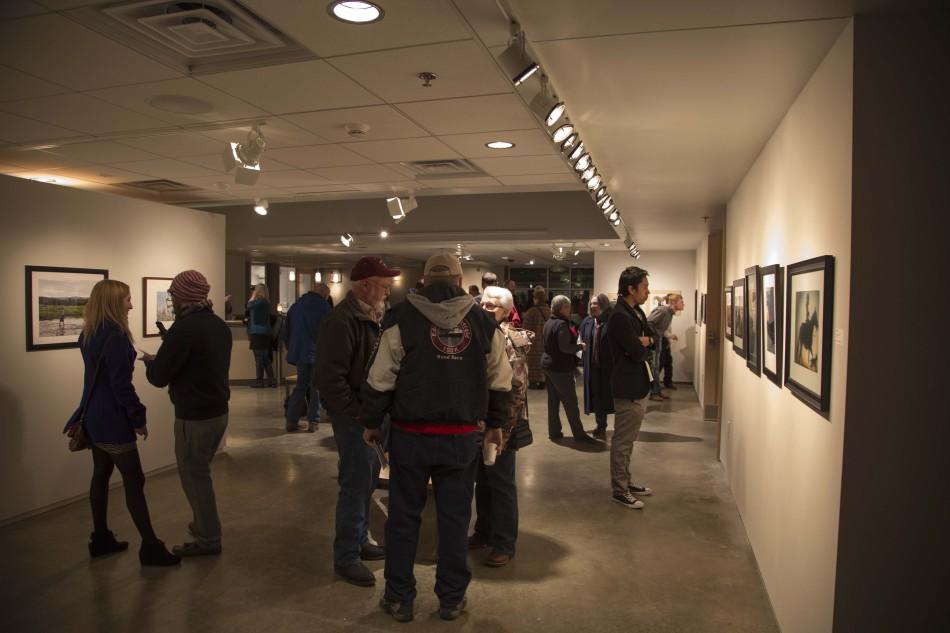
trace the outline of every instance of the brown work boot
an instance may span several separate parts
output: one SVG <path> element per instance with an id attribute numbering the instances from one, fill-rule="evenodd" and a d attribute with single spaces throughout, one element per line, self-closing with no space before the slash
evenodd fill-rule
<path id="1" fill-rule="evenodd" d="M 489 546 L 488 541 L 481 535 L 477 533 L 471 535 L 468 539 L 468 550 L 476 550 L 485 548 Z"/>
<path id="2" fill-rule="evenodd" d="M 502 567 L 509 563 L 513 556 L 513 555 L 492 550 L 484 562 L 485 565 L 491 567 Z"/>

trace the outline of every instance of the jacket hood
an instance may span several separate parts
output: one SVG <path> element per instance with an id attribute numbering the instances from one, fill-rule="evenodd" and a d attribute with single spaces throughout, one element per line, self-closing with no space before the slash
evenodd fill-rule
<path id="1" fill-rule="evenodd" d="M 440 328 L 449 329 L 456 327 L 475 305 L 471 296 L 467 294 L 461 295 L 436 302 L 431 301 L 420 293 L 407 295 L 407 301 L 431 322 Z"/>

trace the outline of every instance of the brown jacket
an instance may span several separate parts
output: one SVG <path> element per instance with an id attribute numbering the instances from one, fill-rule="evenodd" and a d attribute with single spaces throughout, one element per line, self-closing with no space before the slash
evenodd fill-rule
<path id="1" fill-rule="evenodd" d="M 545 304 L 540 304 L 534 306 L 525 312 L 523 316 L 523 324 L 524 330 L 531 331 L 539 341 L 543 330 L 544 324 L 550 317 L 551 312 L 549 306 Z M 543 353 L 543 345 L 539 344 L 533 346 L 529 352 L 527 358 L 529 377 L 530 383 L 543 383 L 545 379 L 541 361 Z"/>
<path id="2" fill-rule="evenodd" d="M 534 338 L 534 332 L 514 328 L 511 324 L 506 322 L 500 326 L 506 337 L 506 344 L 505 348 L 512 370 L 512 384 L 507 415 L 503 428 L 503 436 L 506 444 L 513 427 L 520 420 L 528 420 L 527 403 L 528 373 L 527 357 Z"/>

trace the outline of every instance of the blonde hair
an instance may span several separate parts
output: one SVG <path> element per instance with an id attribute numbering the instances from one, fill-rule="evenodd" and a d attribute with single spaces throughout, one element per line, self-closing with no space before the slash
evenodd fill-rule
<path id="1" fill-rule="evenodd" d="M 125 308 L 125 298 L 130 295 L 130 287 L 121 281 L 106 279 L 96 283 L 83 310 L 83 335 L 84 343 L 88 343 L 94 334 L 106 321 L 110 321 L 119 327 L 126 335 L 130 342 L 134 340 L 128 324 L 128 314 Z"/>
<path id="2" fill-rule="evenodd" d="M 257 298 L 262 298 L 269 301 L 269 295 L 267 286 L 264 284 L 257 284 L 254 288 L 252 299 Z"/>
<path id="3" fill-rule="evenodd" d="M 666 304 L 671 305 L 676 302 L 683 299 L 682 295 L 678 293 L 669 293 L 666 297 Z"/>

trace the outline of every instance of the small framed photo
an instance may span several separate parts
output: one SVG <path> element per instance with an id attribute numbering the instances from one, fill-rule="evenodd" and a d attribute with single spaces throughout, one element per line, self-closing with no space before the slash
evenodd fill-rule
<path id="1" fill-rule="evenodd" d="M 725 321 L 724 330 L 724 335 L 727 340 L 732 341 L 733 339 L 733 288 L 730 284 L 724 290 Z"/>
<path id="2" fill-rule="evenodd" d="M 783 281 L 784 269 L 778 265 L 770 265 L 760 269 L 762 301 L 762 318 L 761 329 L 763 333 L 762 370 L 766 377 L 781 388 L 783 377 L 783 320 L 784 316 L 783 305 Z"/>
<path id="3" fill-rule="evenodd" d="M 171 295 L 167 292 L 173 278 L 153 277 L 143 277 L 143 337 L 158 337 L 161 333 L 156 323 L 161 322 L 166 329 L 171 327 L 174 320 Z"/>
<path id="4" fill-rule="evenodd" d="M 753 266 L 745 270 L 746 290 L 745 314 L 746 330 L 746 336 L 745 340 L 747 366 L 756 376 L 761 376 L 761 342 L 762 338 L 761 325 L 761 293 L 759 271 L 759 266 Z"/>
<path id="5" fill-rule="evenodd" d="M 694 321 L 696 324 L 700 324 L 699 317 L 698 307 L 699 305 L 699 298 L 698 289 L 694 291 Z"/>
<path id="6" fill-rule="evenodd" d="M 742 278 L 733 282 L 733 351 L 742 358 L 746 358 L 746 324 L 745 301 L 746 279 Z"/>
<path id="7" fill-rule="evenodd" d="M 25 266 L 26 318 L 26 350 L 33 351 L 78 347 L 78 339 L 83 327 L 83 311 L 96 283 L 108 278 L 108 269 L 94 269 L 36 266 Z"/>
<path id="8" fill-rule="evenodd" d="M 706 325 L 706 293 L 702 293 L 700 301 L 700 306 L 701 324 Z"/>
<path id="9" fill-rule="evenodd" d="M 786 304 L 785 309 L 787 329 L 786 335 L 785 384 L 794 395 L 818 412 L 827 413 L 830 407 L 831 360 L 833 329 L 834 281 L 834 257 L 825 255 L 787 266 Z"/>

